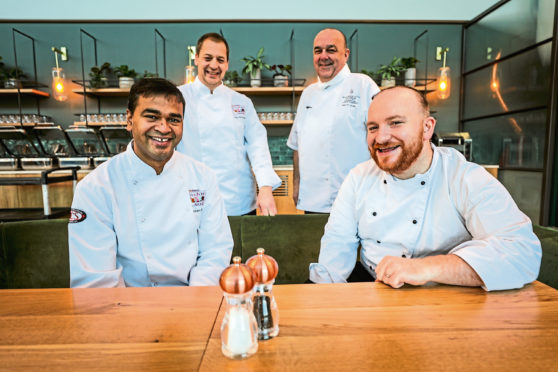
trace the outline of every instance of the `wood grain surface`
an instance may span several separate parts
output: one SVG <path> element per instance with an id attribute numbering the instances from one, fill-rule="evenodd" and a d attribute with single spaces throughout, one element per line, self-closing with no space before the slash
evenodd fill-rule
<path id="1" fill-rule="evenodd" d="M 467 370 L 552 370 L 558 366 L 558 291 L 537 282 L 520 290 L 487 293 L 479 288 L 464 288 L 448 286 L 408 287 L 396 290 L 379 283 L 365 283 L 318 285 L 282 285 L 273 288 L 280 314 L 280 335 L 275 339 L 260 342 L 258 353 L 248 359 L 240 361 L 228 359 L 221 354 L 220 326 L 225 306 L 222 307 L 201 365 L 201 371 L 319 371 L 396 370 L 422 371 Z"/>
<path id="2" fill-rule="evenodd" d="M 197 370 L 222 298 L 221 290 L 217 287 L 174 287 L 166 288 L 78 289 L 0 290 L 0 370 L 80 370 L 89 369 L 112 370 Z"/>

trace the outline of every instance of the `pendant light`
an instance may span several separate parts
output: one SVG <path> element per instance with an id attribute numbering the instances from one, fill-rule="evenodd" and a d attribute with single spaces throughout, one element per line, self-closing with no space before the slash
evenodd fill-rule
<path id="1" fill-rule="evenodd" d="M 62 51 L 52 46 L 52 50 L 55 54 L 56 67 L 52 67 L 52 80 L 51 85 L 53 98 L 59 101 L 65 101 L 68 97 L 65 77 L 65 73 L 63 68 L 59 67 L 58 60 L 58 54 L 67 55 Z"/>
<path id="2" fill-rule="evenodd" d="M 438 75 L 437 92 L 438 98 L 444 100 L 450 97 L 451 91 L 451 84 L 450 67 L 446 66 L 446 56 L 449 49 L 448 47 L 443 50 L 443 66 L 439 70 Z"/>

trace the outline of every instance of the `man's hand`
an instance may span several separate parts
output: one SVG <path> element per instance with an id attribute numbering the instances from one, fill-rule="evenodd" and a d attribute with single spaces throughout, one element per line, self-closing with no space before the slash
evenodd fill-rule
<path id="1" fill-rule="evenodd" d="M 430 281 L 440 283 L 467 286 L 480 286 L 484 284 L 476 272 L 462 259 L 459 256 L 452 254 L 413 259 L 390 256 L 384 257 L 376 267 L 376 281 L 380 281 L 397 289 L 406 283 L 413 285 L 422 285 Z"/>
<path id="2" fill-rule="evenodd" d="M 261 211 L 261 215 L 268 216 L 274 216 L 277 214 L 277 210 L 275 202 L 273 195 L 271 186 L 264 186 L 259 189 L 259 193 L 257 199 L 257 208 Z"/>

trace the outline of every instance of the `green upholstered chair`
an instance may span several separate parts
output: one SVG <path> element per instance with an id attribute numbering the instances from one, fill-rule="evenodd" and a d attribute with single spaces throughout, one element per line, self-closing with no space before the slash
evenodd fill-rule
<path id="1" fill-rule="evenodd" d="M 233 257 L 237 256 L 241 256 L 241 226 L 242 216 L 228 216 L 230 226 L 233 237 L 234 244 L 233 251 L 231 257 L 231 263 Z"/>
<path id="2" fill-rule="evenodd" d="M 542 249 L 542 260 L 538 280 L 558 290 L 558 229 L 534 225 L 533 229 L 535 233 L 541 241 Z"/>
<path id="3" fill-rule="evenodd" d="M 308 279 L 309 273 L 308 267 L 311 262 L 317 262 L 320 246 L 320 241 L 324 231 L 324 227 L 327 222 L 329 215 L 280 215 L 272 217 L 252 216 L 244 216 L 242 220 L 241 232 L 242 250 L 242 262 L 246 262 L 248 258 L 256 254 L 256 249 L 260 247 L 265 248 L 265 252 L 277 260 L 279 267 L 278 275 L 275 282 L 279 284 L 290 284 L 303 283 Z"/>
<path id="4" fill-rule="evenodd" d="M 69 287 L 69 265 L 67 219 L 58 219 L 56 220 L 42 220 L 4 223 L 0 224 L 1 233 L 0 274 L 0 288 L 60 288 Z"/>

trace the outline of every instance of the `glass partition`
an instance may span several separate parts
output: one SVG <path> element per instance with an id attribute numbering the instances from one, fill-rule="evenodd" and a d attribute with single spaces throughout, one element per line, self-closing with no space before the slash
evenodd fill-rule
<path id="1" fill-rule="evenodd" d="M 547 39 L 553 37 L 554 12 L 555 0 L 513 0 L 500 7 L 477 22 L 467 29 L 465 47 L 465 72 L 493 61 L 500 56 L 502 57 Z"/>

